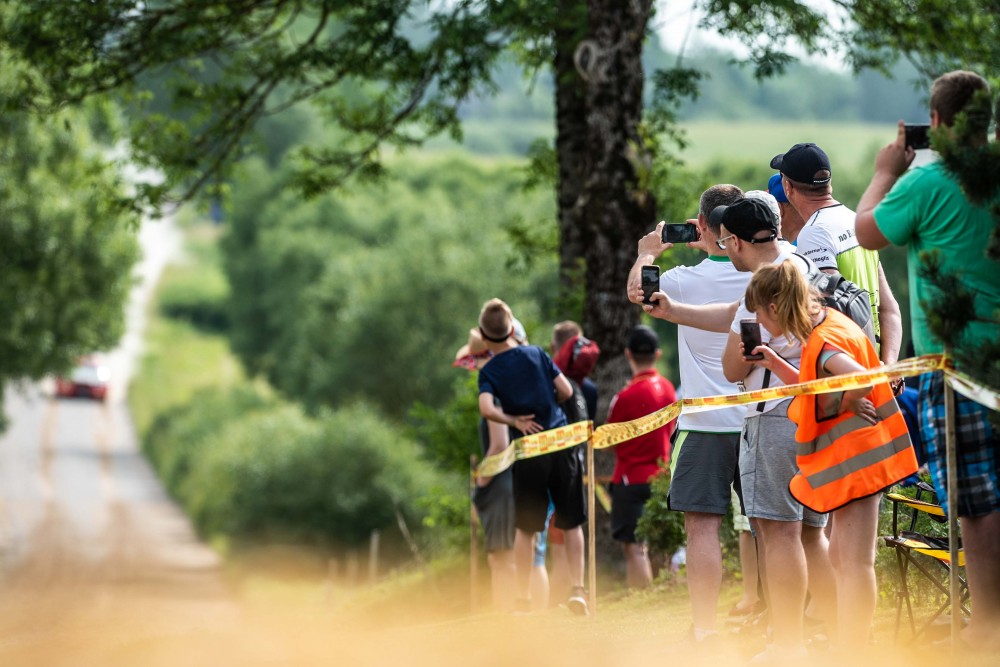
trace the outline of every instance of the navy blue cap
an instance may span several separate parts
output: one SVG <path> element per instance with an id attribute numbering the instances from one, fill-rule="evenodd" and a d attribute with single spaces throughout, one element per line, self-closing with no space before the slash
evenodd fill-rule
<path id="1" fill-rule="evenodd" d="M 783 154 L 776 155 L 770 162 L 771 168 L 776 169 L 793 181 L 799 183 L 821 185 L 830 182 L 832 175 L 831 165 L 827 154 L 814 143 L 801 143 L 795 145 Z"/>

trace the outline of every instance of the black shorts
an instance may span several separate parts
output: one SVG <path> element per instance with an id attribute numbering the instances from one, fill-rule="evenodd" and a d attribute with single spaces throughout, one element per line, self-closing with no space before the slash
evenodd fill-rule
<path id="1" fill-rule="evenodd" d="M 586 522 L 586 510 L 584 484 L 583 446 L 576 446 L 569 449 L 516 461 L 513 467 L 513 481 L 515 508 L 515 527 L 528 532 L 540 532 L 545 528 L 550 498 L 555 508 L 555 527 L 565 530 L 572 529 Z"/>
<path id="2" fill-rule="evenodd" d="M 676 456 L 667 499 L 669 509 L 684 512 L 696 512 L 725 515 L 731 503 L 731 485 L 742 500 L 739 470 L 740 433 L 710 433 L 691 431 L 679 431 L 674 444 Z"/>
<path id="3" fill-rule="evenodd" d="M 612 485 L 612 505 L 611 518 L 612 536 L 614 540 L 626 543 L 634 543 L 638 541 L 635 535 L 636 526 L 644 511 L 645 504 L 651 496 L 651 488 L 648 483 L 627 485 L 619 483 Z"/>

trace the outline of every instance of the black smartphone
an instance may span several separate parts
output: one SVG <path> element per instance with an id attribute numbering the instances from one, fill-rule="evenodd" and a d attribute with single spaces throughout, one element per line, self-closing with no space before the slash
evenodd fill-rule
<path id="1" fill-rule="evenodd" d="M 663 225 L 661 239 L 663 243 L 684 243 L 697 241 L 699 237 L 698 231 L 696 226 L 688 223 L 669 223 Z"/>
<path id="2" fill-rule="evenodd" d="M 756 320 L 745 319 L 740 321 L 740 328 L 741 338 L 744 348 L 744 359 L 749 360 L 760 360 L 764 359 L 763 353 L 751 354 L 751 351 L 762 344 L 760 325 Z"/>
<path id="3" fill-rule="evenodd" d="M 659 282 L 660 270 L 658 266 L 654 265 L 641 266 L 641 286 L 643 293 L 643 303 L 648 304 L 654 303 L 651 299 L 652 294 L 660 290 Z"/>
<path id="4" fill-rule="evenodd" d="M 904 126 L 905 136 L 905 145 L 916 150 L 930 148 L 930 139 L 929 135 L 930 125 L 926 124 L 908 124 Z"/>

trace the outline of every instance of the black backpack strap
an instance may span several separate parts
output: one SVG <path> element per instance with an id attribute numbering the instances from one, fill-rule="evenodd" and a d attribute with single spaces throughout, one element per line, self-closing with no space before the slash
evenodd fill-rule
<path id="1" fill-rule="evenodd" d="M 768 388 L 771 375 L 770 369 L 765 369 L 765 373 L 763 378 L 762 389 Z M 760 401 L 755 408 L 758 413 L 763 413 L 766 401 Z"/>

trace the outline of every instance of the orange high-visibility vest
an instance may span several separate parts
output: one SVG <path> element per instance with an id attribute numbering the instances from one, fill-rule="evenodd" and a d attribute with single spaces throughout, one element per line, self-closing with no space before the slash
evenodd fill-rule
<path id="1" fill-rule="evenodd" d="M 873 425 L 849 411 L 823 420 L 817 411 L 817 394 L 795 397 L 788 411 L 789 418 L 798 425 L 796 433 L 798 471 L 790 482 L 790 493 L 803 505 L 817 512 L 830 512 L 854 500 L 874 494 L 914 473 L 918 467 L 906 424 L 888 383 L 874 385 L 867 397 L 876 407 L 880 421 Z M 878 368 L 880 362 L 874 347 L 859 327 L 844 315 L 828 307 L 824 321 L 816 326 L 803 348 L 799 377 L 802 382 L 817 379 L 817 363 L 825 342 L 844 352 L 865 368 Z"/>

